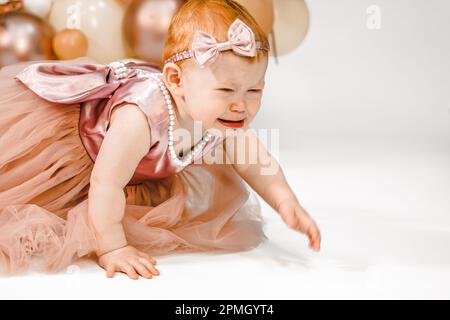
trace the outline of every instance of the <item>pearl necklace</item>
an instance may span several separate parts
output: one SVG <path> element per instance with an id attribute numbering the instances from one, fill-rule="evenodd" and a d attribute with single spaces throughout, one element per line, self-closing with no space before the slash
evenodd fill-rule
<path id="1" fill-rule="evenodd" d="M 173 144 L 173 131 L 174 119 L 175 119 L 171 97 L 165 85 L 161 79 L 162 75 L 160 73 L 159 75 L 151 74 L 150 76 L 157 81 L 159 87 L 164 96 L 169 115 L 168 141 L 169 154 L 175 163 L 180 166 L 185 167 L 191 163 L 196 157 L 204 148 L 207 142 L 212 138 L 212 134 L 208 132 L 205 133 L 201 140 L 196 143 L 193 149 L 189 150 L 189 152 L 181 158 L 179 158 L 174 149 Z"/>

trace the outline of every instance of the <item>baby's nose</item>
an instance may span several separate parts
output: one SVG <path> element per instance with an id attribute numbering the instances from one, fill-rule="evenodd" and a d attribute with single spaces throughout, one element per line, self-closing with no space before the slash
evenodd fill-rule
<path id="1" fill-rule="evenodd" d="M 246 112 L 246 108 L 245 103 L 241 102 L 243 103 L 236 103 L 232 104 L 230 110 L 234 112 Z"/>

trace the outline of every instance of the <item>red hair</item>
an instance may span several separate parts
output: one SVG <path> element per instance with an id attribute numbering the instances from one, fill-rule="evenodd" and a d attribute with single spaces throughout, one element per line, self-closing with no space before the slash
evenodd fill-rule
<path id="1" fill-rule="evenodd" d="M 188 0 L 179 10 L 172 19 L 169 28 L 163 51 L 163 61 L 178 53 L 190 49 L 194 34 L 198 30 L 204 31 L 215 37 L 220 43 L 228 40 L 227 32 L 230 25 L 231 25 L 237 17 L 253 30 L 255 37 L 255 41 L 259 41 L 268 44 L 268 38 L 266 34 L 245 7 L 233 0 Z M 258 50 L 255 57 L 245 57 L 255 62 L 263 55 L 268 55 L 268 51 Z M 185 59 L 175 63 L 181 67 Z"/>

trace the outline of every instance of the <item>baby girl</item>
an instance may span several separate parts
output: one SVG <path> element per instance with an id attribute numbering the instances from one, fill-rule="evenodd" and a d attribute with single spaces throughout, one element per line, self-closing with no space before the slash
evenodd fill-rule
<path id="1" fill-rule="evenodd" d="M 57 62 L 24 63 L 6 67 L 0 73 L 0 87 L 5 94 L 0 100 L 0 187 L 0 266 L 9 271 L 25 270 L 30 256 L 41 256 L 48 271 L 60 270 L 79 258 L 94 253 L 109 278 L 119 271 L 134 279 L 159 275 L 153 255 L 182 251 L 223 252 L 247 250 L 256 246 L 265 238 L 259 206 L 250 203 L 248 185 L 278 213 L 287 226 L 307 235 L 311 250 L 319 251 L 321 238 L 317 225 L 300 204 L 277 162 L 264 147 L 249 126 L 259 111 L 264 88 L 269 46 L 266 35 L 245 8 L 231 0 L 191 0 L 184 5 L 172 19 L 164 49 L 165 64 L 162 70 L 152 64 L 133 62 L 114 62 L 106 66 L 95 63 L 86 58 Z M 220 163 L 207 163 L 206 158 L 221 149 L 229 161 Z M 244 155 L 259 152 L 256 162 L 242 161 Z M 278 169 L 270 174 L 261 174 L 268 162 Z M 183 134 L 194 139 L 179 139 Z M 195 138 L 200 128 L 201 138 Z"/>

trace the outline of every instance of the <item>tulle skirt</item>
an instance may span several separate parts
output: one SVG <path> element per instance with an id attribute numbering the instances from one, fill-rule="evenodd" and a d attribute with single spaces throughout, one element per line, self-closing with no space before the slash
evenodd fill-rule
<path id="1" fill-rule="evenodd" d="M 24 62 L 2 68 L 0 72 L 0 274 L 18 274 L 33 269 L 49 273 L 60 272 L 81 258 L 95 259 L 96 239 L 88 218 L 88 196 L 90 175 L 94 165 L 80 139 L 78 129 L 80 104 L 67 105 L 51 103 L 36 95 L 24 85 L 13 77 L 31 62 Z M 153 256 L 185 252 L 221 253 L 249 250 L 256 247 L 267 238 L 263 231 L 264 224 L 258 199 L 230 164 L 211 164 L 191 164 L 181 172 L 165 179 L 150 180 L 138 185 L 125 186 L 126 206 L 123 223 L 128 243 Z"/>

